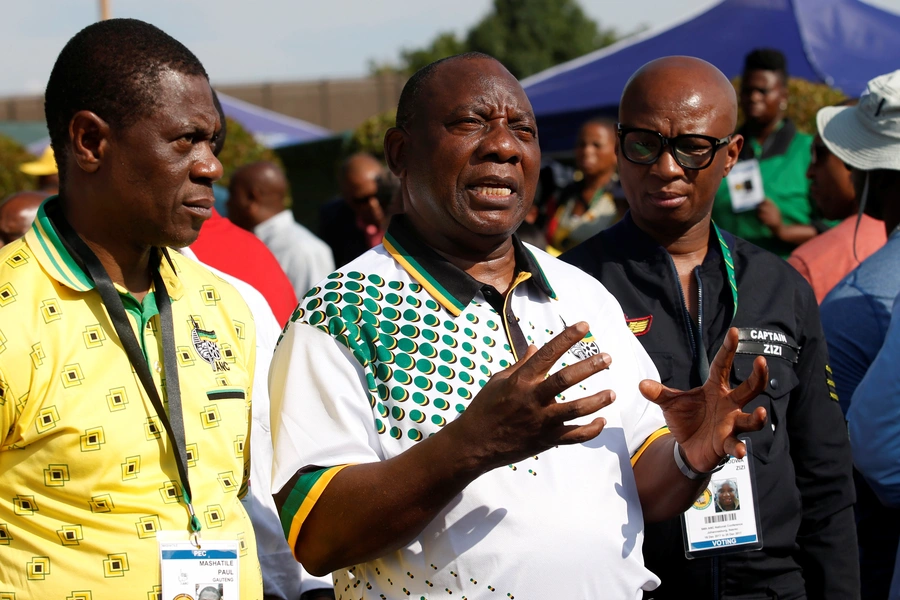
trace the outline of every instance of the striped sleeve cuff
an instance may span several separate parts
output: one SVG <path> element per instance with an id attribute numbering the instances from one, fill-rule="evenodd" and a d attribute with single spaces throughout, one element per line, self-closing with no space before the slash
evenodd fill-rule
<path id="1" fill-rule="evenodd" d="M 340 465 L 303 474 L 297 480 L 282 508 L 280 514 L 280 518 L 284 534 L 292 553 L 296 560 L 295 548 L 300 529 L 303 523 L 327 486 L 336 474 L 349 465 Z"/>
<path id="2" fill-rule="evenodd" d="M 631 465 L 634 466 L 645 451 L 651 444 L 661 437 L 671 433 L 667 425 L 653 432 L 640 447 L 631 458 Z"/>

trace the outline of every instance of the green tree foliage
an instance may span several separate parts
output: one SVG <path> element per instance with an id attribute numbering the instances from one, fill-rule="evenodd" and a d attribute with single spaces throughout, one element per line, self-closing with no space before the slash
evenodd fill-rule
<path id="1" fill-rule="evenodd" d="M 223 166 L 224 174 L 222 178 L 218 183 L 226 188 L 229 184 L 231 176 L 239 167 L 258 161 L 268 161 L 276 164 L 283 168 L 282 162 L 275 152 L 263 146 L 238 122 L 230 118 L 226 118 L 227 127 L 226 140 L 224 147 L 218 157 Z"/>
<path id="2" fill-rule="evenodd" d="M 469 50 L 484 52 L 497 58 L 518 78 L 523 78 L 566 61 L 573 59 L 615 42 L 618 37 L 614 29 L 601 30 L 595 22 L 586 16 L 576 0 L 557 0 L 550 2 L 543 0 L 494 0 L 493 11 L 488 15 L 467 34 L 466 44 Z"/>
<path id="3" fill-rule="evenodd" d="M 519 79 L 613 43 L 620 37 L 614 29 L 601 29 L 595 21 L 587 17 L 576 0 L 494 0 L 492 10 L 462 38 L 451 32 L 442 32 L 426 48 L 401 50 L 399 66 L 373 63 L 369 66 L 374 73 L 392 70 L 410 74 L 438 59 L 468 51 L 480 51 L 496 57 Z"/>
<path id="4" fill-rule="evenodd" d="M 392 110 L 371 117 L 358 126 L 353 132 L 344 150 L 344 155 L 348 156 L 358 152 L 368 152 L 383 161 L 384 157 L 383 142 L 386 131 L 396 123 L 396 110 Z"/>
<path id="5" fill-rule="evenodd" d="M 816 83 L 798 78 L 789 78 L 788 84 L 789 100 L 786 116 L 792 120 L 800 131 L 809 134 L 815 134 L 817 130 L 816 121 L 816 115 L 819 109 L 840 103 L 847 98 L 843 92 L 821 83 Z M 736 77 L 732 81 L 736 91 L 739 95 L 741 81 L 741 77 Z M 739 110 L 738 122 L 742 123 L 744 119 L 743 114 Z"/>
<path id="6" fill-rule="evenodd" d="M 35 160 L 35 158 L 20 145 L 10 138 L 0 135 L 0 200 L 11 194 L 19 191 L 35 189 L 36 181 L 34 177 L 26 175 L 19 171 L 19 167 L 22 163 Z"/>
<path id="7" fill-rule="evenodd" d="M 442 58 L 466 52 L 470 49 L 465 41 L 459 39 L 454 32 L 442 32 L 427 48 L 401 51 L 401 59 L 405 71 L 410 74 L 431 63 Z"/>

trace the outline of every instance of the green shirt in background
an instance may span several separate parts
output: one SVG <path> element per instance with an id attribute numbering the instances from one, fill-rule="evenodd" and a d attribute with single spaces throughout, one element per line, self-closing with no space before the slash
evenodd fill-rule
<path id="1" fill-rule="evenodd" d="M 759 161 L 765 196 L 776 204 L 781 211 L 783 222 L 788 225 L 799 224 L 813 224 L 813 206 L 809 198 L 809 183 L 806 174 L 811 158 L 810 150 L 813 136 L 799 132 L 790 121 L 785 120 L 764 148 L 754 139 L 746 138 L 739 160 L 755 158 Z M 770 229 L 760 222 L 754 210 L 738 213 L 732 211 L 731 198 L 726 181 L 723 179 L 713 205 L 712 216 L 717 225 L 733 234 L 785 258 L 797 247 L 775 238 Z"/>

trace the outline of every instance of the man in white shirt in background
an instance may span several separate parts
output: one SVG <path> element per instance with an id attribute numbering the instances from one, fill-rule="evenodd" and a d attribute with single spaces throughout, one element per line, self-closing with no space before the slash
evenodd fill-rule
<path id="1" fill-rule="evenodd" d="M 291 282 L 298 298 L 302 298 L 315 284 L 334 270 L 334 260 L 330 247 L 302 225 L 296 222 L 290 209 L 286 208 L 287 182 L 283 171 L 277 166 L 269 162 L 256 162 L 243 167 L 234 174 L 229 187 L 228 218 L 234 223 L 258 236 L 274 255 Z"/>

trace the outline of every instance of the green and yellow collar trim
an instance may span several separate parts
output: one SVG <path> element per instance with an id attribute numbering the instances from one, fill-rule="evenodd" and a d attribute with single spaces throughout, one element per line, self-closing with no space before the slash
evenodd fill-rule
<path id="1" fill-rule="evenodd" d="M 47 206 L 51 207 L 58 202 L 58 196 L 51 196 L 44 201 L 39 208 L 36 218 L 31 228 L 25 235 L 25 241 L 45 271 L 61 284 L 79 292 L 86 292 L 94 289 L 94 284 L 76 259 L 70 252 L 53 225 L 47 214 Z M 177 268 L 164 248 L 159 268 L 170 296 L 175 301 L 183 295 L 182 285 L 177 274 Z M 119 289 L 120 293 L 128 293 L 123 289 Z"/>
<path id="2" fill-rule="evenodd" d="M 438 254 L 418 237 L 404 216 L 396 214 L 383 239 L 383 245 L 390 255 L 419 283 L 427 290 L 429 294 L 454 316 L 459 316 L 484 285 L 454 265 Z M 511 238 L 514 246 L 517 273 L 530 273 L 531 280 L 538 289 L 551 299 L 557 298 L 543 271 L 532 254 L 515 235 Z"/>

